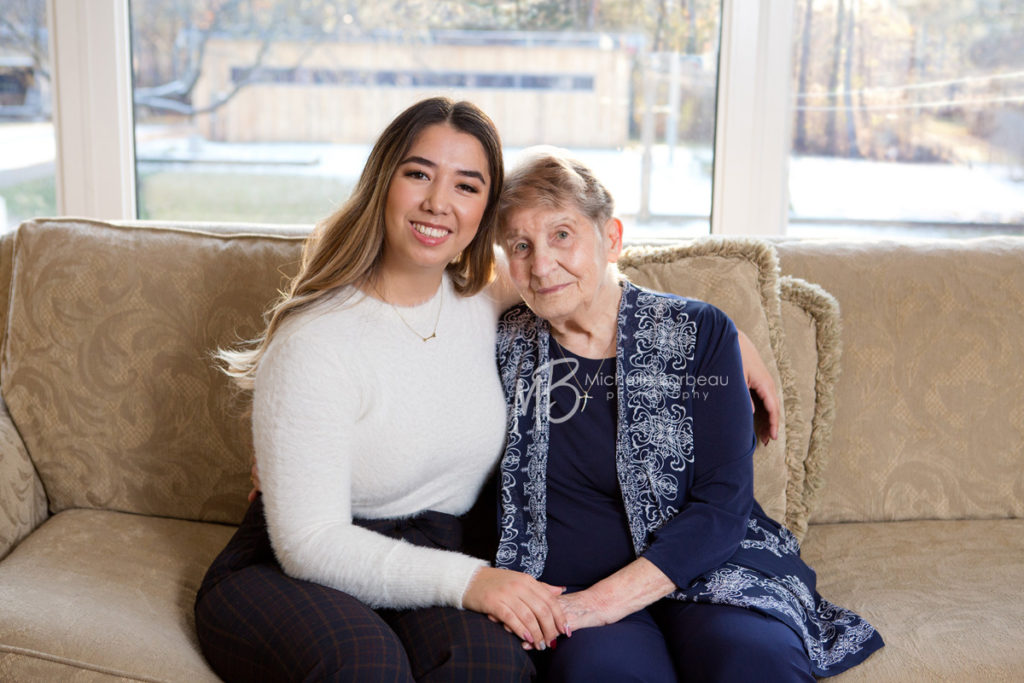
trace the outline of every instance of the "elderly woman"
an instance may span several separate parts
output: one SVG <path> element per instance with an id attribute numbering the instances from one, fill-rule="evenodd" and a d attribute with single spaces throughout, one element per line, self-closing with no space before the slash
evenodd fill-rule
<path id="1" fill-rule="evenodd" d="M 752 496 L 752 456 L 756 443 L 735 326 L 719 309 L 699 301 L 648 291 L 621 280 L 614 265 L 622 248 L 622 224 L 612 216 L 613 199 L 587 168 L 553 150 L 530 157 L 508 176 L 499 209 L 499 241 L 508 254 L 511 279 L 525 303 L 506 311 L 498 328 L 498 355 L 508 411 L 508 439 L 501 467 L 501 536 L 496 566 L 522 571 L 547 584 L 568 586 L 561 600 L 571 634 L 537 657 L 551 681 L 808 681 L 847 670 L 884 645 L 878 633 L 858 615 L 825 601 L 815 591 L 815 573 L 801 561 L 795 536 L 766 516 Z M 700 377 L 706 378 L 707 395 L 686 391 Z"/>

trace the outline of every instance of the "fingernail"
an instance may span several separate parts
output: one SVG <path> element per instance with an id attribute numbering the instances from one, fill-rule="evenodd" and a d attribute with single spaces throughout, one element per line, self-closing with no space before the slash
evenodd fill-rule
<path id="1" fill-rule="evenodd" d="M 550 642 L 549 646 L 552 650 L 557 648 L 557 639 L 555 639 Z"/>
<path id="2" fill-rule="evenodd" d="M 566 637 L 571 637 L 572 633 L 571 629 L 568 623 L 566 623 L 565 628 Z"/>
<path id="3" fill-rule="evenodd" d="M 546 648 L 546 644 L 542 639 L 537 645 L 537 649 L 540 651 L 544 651 Z"/>

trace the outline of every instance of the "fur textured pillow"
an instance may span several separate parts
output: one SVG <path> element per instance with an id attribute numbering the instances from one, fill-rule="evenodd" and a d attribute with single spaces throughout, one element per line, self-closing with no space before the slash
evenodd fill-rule
<path id="1" fill-rule="evenodd" d="M 802 481 L 802 494 L 795 493 L 787 500 L 787 524 L 801 540 L 806 532 L 813 503 L 822 485 L 822 471 L 828 454 L 835 411 L 835 390 L 840 370 L 841 332 L 839 305 L 835 298 L 818 285 L 790 276 L 779 278 L 782 318 L 786 343 L 801 404 L 806 418 L 798 423 L 787 423 L 787 436 L 798 441 L 805 454 L 803 473 L 792 473 Z"/>

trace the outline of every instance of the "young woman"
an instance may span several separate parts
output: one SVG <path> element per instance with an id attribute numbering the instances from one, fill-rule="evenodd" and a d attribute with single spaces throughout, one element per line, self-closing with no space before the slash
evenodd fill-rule
<path id="1" fill-rule="evenodd" d="M 249 349 L 220 353 L 232 375 L 253 393 L 253 431 L 262 496 L 254 502 L 237 534 L 211 567 L 196 598 L 196 626 L 204 653 L 218 674 L 228 680 L 527 680 L 534 673 L 523 646 L 544 649 L 566 630 L 566 617 L 556 598 L 563 591 L 520 572 L 494 568 L 462 551 L 460 516 L 469 510 L 500 456 L 505 438 L 505 406 L 493 357 L 497 314 L 513 300 L 493 283 L 495 210 L 504 175 L 500 141 L 492 122 L 474 105 L 435 97 L 413 105 L 390 123 L 374 146 L 352 198 L 309 238 L 300 270 L 283 299 L 270 311 L 266 333 Z M 753 383 L 774 394 L 758 357 L 762 380 Z"/>

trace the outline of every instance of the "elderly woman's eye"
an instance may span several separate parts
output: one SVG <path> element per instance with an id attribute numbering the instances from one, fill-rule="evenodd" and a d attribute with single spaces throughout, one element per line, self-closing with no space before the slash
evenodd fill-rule
<path id="1" fill-rule="evenodd" d="M 563 240 L 568 238 L 570 233 L 566 230 L 560 230 L 556 232 L 556 238 L 560 240 Z"/>
<path id="2" fill-rule="evenodd" d="M 513 244 L 512 249 L 513 252 L 518 253 L 524 252 L 529 246 L 524 242 L 518 242 Z"/>

